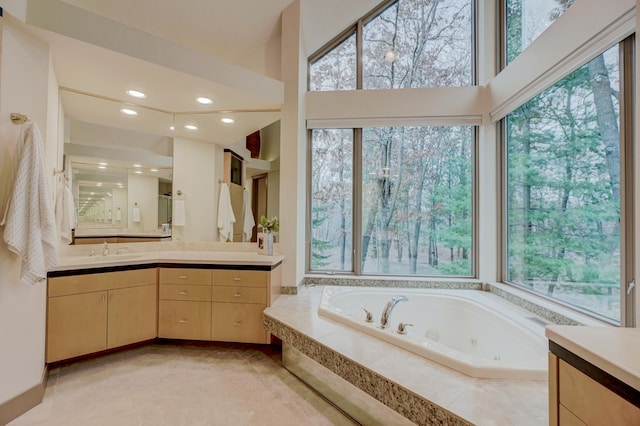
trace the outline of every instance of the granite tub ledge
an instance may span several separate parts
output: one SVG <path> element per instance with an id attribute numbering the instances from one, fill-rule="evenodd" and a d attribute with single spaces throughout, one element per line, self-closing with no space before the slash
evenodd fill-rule
<path id="1" fill-rule="evenodd" d="M 325 318 L 319 316 L 317 312 L 323 290 L 322 286 L 312 287 L 300 287 L 298 295 L 281 295 L 275 303 L 264 311 L 265 325 L 270 332 L 331 371 L 417 424 L 430 425 L 548 425 L 548 382 L 542 381 L 473 378 Z"/>

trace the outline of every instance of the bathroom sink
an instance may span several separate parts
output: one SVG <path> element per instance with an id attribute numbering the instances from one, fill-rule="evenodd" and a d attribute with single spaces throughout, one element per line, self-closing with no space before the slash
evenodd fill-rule
<path id="1" fill-rule="evenodd" d="M 138 253 L 130 253 L 126 254 L 117 254 L 104 256 L 98 255 L 88 256 L 90 255 L 82 256 L 76 256 L 60 257 L 59 261 L 62 264 L 89 263 L 104 263 L 121 261 L 137 259 L 142 257 L 142 254 Z"/>

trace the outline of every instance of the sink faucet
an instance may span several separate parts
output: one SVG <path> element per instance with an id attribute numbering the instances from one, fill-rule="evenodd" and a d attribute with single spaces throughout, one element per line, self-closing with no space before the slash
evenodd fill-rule
<path id="1" fill-rule="evenodd" d="M 109 254 L 109 247 L 107 242 L 105 241 L 103 245 L 102 255 L 104 256 L 108 256 Z"/>
<path id="2" fill-rule="evenodd" d="M 401 295 L 397 295 L 392 298 L 386 305 L 383 311 L 381 318 L 380 324 L 380 328 L 385 329 L 388 325 L 389 318 L 393 309 L 398 302 L 404 301 L 408 301 L 407 297 Z"/>

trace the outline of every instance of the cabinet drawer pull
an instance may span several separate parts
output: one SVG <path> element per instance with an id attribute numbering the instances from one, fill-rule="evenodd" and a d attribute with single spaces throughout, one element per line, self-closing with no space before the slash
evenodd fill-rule
<path id="1" fill-rule="evenodd" d="M 182 295 L 187 295 L 188 293 L 188 291 L 180 291 L 179 294 Z"/>
<path id="2" fill-rule="evenodd" d="M 187 279 L 187 275 L 182 275 L 181 274 L 180 279 Z"/>
<path id="3" fill-rule="evenodd" d="M 106 296 L 104 295 L 103 294 L 101 300 L 102 302 L 103 304 L 106 300 Z"/>
<path id="4" fill-rule="evenodd" d="M 237 294 L 232 295 L 237 298 L 237 297 L 241 297 L 243 295 L 240 293 L 235 293 Z"/>
<path id="5" fill-rule="evenodd" d="M 239 327 L 241 324 L 241 322 L 236 322 L 232 325 L 235 327 Z"/>
<path id="6" fill-rule="evenodd" d="M 234 281 L 240 281 L 241 279 L 242 278 L 236 277 L 234 277 Z"/>
<path id="7" fill-rule="evenodd" d="M 187 320 L 186 319 L 182 319 L 178 321 L 180 322 L 179 323 L 183 324 L 187 323 Z"/>

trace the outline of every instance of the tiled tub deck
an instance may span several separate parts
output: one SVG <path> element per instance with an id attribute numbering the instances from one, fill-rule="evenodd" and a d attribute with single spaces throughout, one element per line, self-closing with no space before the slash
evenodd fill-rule
<path id="1" fill-rule="evenodd" d="M 320 316 L 317 312 L 323 290 L 322 286 L 302 287 L 296 295 L 281 295 L 273 306 L 265 310 L 265 326 L 283 341 L 283 358 L 293 358 L 296 363 L 316 364 L 306 374 L 310 376 L 334 373 L 348 383 L 344 388 L 348 393 L 357 388 L 395 411 L 368 406 L 370 420 L 383 424 L 400 424 L 408 420 L 419 425 L 548 425 L 548 394 L 546 381 L 539 381 L 472 378 L 436 363 Z M 360 396 L 354 396 L 356 408 L 363 403 Z"/>

